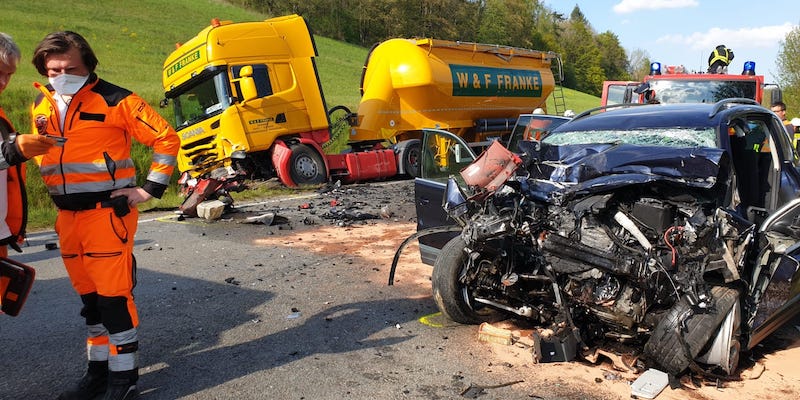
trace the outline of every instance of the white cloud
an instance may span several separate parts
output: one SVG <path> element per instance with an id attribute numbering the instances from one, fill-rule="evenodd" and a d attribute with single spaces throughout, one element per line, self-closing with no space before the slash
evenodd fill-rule
<path id="1" fill-rule="evenodd" d="M 695 0 L 621 0 L 618 4 L 614 5 L 613 9 L 615 13 L 620 14 L 630 13 L 642 10 L 672 9 L 677 8 L 697 7 L 699 3 Z"/>
<path id="2" fill-rule="evenodd" d="M 795 26 L 788 22 L 781 25 L 767 26 L 755 28 L 741 28 L 737 29 L 723 28 L 711 28 L 706 32 L 697 32 L 687 35 L 666 35 L 657 39 L 657 43 L 672 43 L 686 46 L 693 50 L 707 50 L 711 52 L 718 44 L 724 44 L 736 53 L 737 49 L 760 49 L 775 48 Z"/>

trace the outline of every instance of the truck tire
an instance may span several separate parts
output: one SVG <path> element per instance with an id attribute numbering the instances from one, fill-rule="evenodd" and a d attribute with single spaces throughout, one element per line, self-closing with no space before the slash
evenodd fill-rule
<path id="1" fill-rule="evenodd" d="M 415 141 L 407 146 L 402 154 L 402 159 L 401 161 L 406 175 L 411 178 L 415 178 L 420 177 L 421 149 L 421 145 L 419 141 Z"/>
<path id="2" fill-rule="evenodd" d="M 446 318 L 461 324 L 477 324 L 497 320 L 499 315 L 498 311 L 480 303 L 473 302 L 469 288 L 461 283 L 459 279 L 467 264 L 467 255 L 464 251 L 466 245 L 462 237 L 458 236 L 449 241 L 443 248 L 435 262 L 432 274 L 432 286 L 434 299 L 439 309 Z"/>
<path id="3" fill-rule="evenodd" d="M 714 308 L 706 313 L 692 313 L 692 306 L 683 298 L 676 303 L 666 314 L 656 327 L 653 333 L 644 346 L 644 354 L 646 358 L 668 373 L 675 375 L 682 373 L 700 353 L 710 340 L 715 337 L 720 326 L 737 300 L 740 294 L 737 289 L 721 286 L 712 287 L 711 293 L 715 301 Z M 682 322 L 685 313 L 689 313 L 689 317 L 685 321 L 685 331 Z M 684 343 L 688 346 L 688 355 Z M 736 355 L 733 359 L 739 359 Z"/>
<path id="4" fill-rule="evenodd" d="M 289 164 L 289 173 L 292 180 L 299 186 L 320 184 L 325 182 L 327 178 L 327 174 L 324 162 L 321 155 L 309 146 L 302 144 L 296 143 L 289 146 L 292 153 Z"/>

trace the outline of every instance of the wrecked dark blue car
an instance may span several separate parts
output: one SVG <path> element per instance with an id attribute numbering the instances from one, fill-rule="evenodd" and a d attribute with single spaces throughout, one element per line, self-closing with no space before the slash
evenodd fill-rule
<path id="1" fill-rule="evenodd" d="M 800 191 L 800 174 L 797 155 L 777 116 L 769 110 L 746 99 L 739 99 L 744 103 L 728 100 L 713 104 L 680 104 L 648 106 L 608 107 L 605 112 L 583 114 L 549 132 L 542 141 L 542 145 L 551 145 L 549 157 L 536 167 L 544 171 L 551 169 L 557 174 L 569 173 L 573 179 L 597 170 L 608 170 L 617 176 L 625 169 L 644 168 L 650 176 L 639 179 L 662 179 L 671 176 L 680 182 L 705 173 L 696 170 L 697 164 L 687 164 L 687 159 L 671 157 L 668 152 L 690 152 L 689 159 L 701 163 L 716 163 L 715 157 L 705 153 L 727 153 L 727 162 L 734 168 L 736 181 L 730 192 L 718 198 L 755 223 L 798 195 Z M 415 179 L 415 202 L 417 209 L 418 231 L 455 224 L 441 207 L 446 181 L 449 176 L 459 177 L 459 171 L 471 163 L 477 156 L 463 140 L 447 132 L 427 130 L 424 139 L 420 178 Z M 427 234 L 419 239 L 421 258 L 424 263 L 433 265 L 440 249 L 454 234 L 453 232 Z M 608 159 L 607 153 L 592 154 L 616 144 L 640 154 L 622 165 L 614 166 L 615 159 Z M 602 179 L 627 180 L 633 176 L 602 178 L 591 185 L 602 185 Z M 639 160 L 650 160 L 651 167 L 645 168 Z M 519 145 L 514 141 L 512 151 L 520 153 Z M 554 182 L 560 179 L 556 174 Z"/>
<path id="2" fill-rule="evenodd" d="M 423 136 L 421 177 L 415 181 L 420 249 L 424 261 L 435 264 L 432 275 L 433 296 L 442 313 L 455 322 L 471 324 L 511 317 L 524 319 L 554 335 L 540 344 L 560 348 L 565 358 L 586 357 L 612 343 L 641 358 L 641 365 L 658 368 L 675 375 L 686 371 L 733 374 L 741 351 L 750 349 L 798 313 L 800 297 L 800 174 L 792 144 L 775 114 L 747 99 L 732 99 L 713 104 L 647 105 L 607 108 L 581 115 L 542 135 L 539 141 L 523 141 L 511 152 L 495 142 L 477 158 L 463 141 L 447 132 L 430 130 Z"/>

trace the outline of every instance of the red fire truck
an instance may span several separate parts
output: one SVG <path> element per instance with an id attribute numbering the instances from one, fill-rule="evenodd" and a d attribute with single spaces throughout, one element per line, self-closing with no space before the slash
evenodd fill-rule
<path id="1" fill-rule="evenodd" d="M 644 78 L 642 82 L 628 81 L 604 81 L 601 103 L 602 106 L 618 104 L 655 102 L 662 103 L 713 103 L 728 98 L 747 98 L 752 99 L 766 106 L 782 98 L 780 87 L 776 84 L 766 83 L 763 75 L 756 75 L 754 61 L 746 61 L 741 74 L 720 73 L 722 74 L 687 72 L 685 66 L 663 66 L 658 62 L 651 63 L 650 74 Z"/>

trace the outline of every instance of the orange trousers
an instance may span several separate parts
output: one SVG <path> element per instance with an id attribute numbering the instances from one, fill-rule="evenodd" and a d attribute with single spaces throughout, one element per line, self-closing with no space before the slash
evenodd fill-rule
<path id="1" fill-rule="evenodd" d="M 112 208 L 100 208 L 92 210 L 80 211 L 59 210 L 54 230 L 59 236 L 62 259 L 74 288 L 84 301 L 85 307 L 81 314 L 87 319 L 87 325 L 102 322 L 111 334 L 138 327 L 138 316 L 132 293 L 136 280 L 135 260 L 133 256 L 134 236 L 137 230 L 138 212 L 134 207 L 128 215 L 121 218 L 115 215 Z"/>

